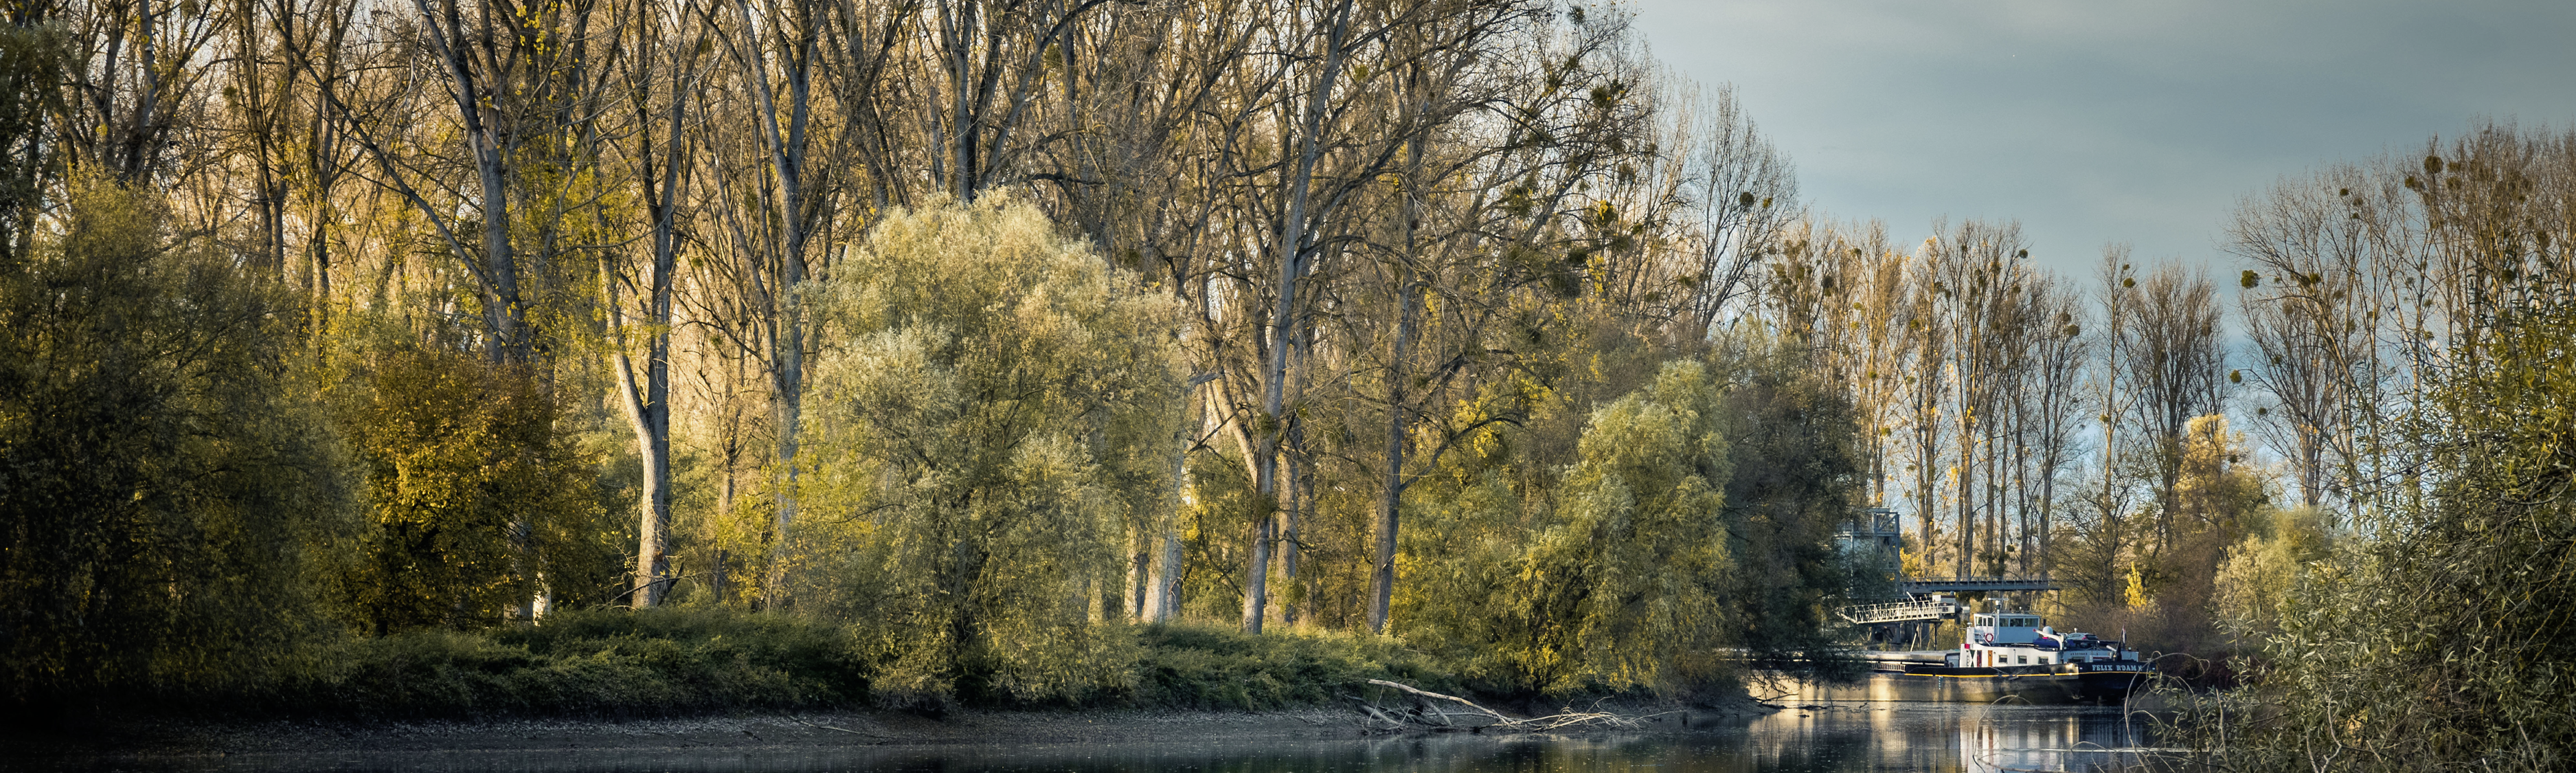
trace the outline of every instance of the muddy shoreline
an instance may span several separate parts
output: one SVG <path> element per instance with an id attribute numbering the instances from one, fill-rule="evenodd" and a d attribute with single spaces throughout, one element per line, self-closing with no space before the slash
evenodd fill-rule
<path id="1" fill-rule="evenodd" d="M 457 721 L 263 720 L 150 720 L 21 724 L 0 733 L 0 770 L 146 768 L 256 768 L 259 760 L 287 761 L 331 757 L 354 763 L 454 754 L 651 754 L 861 752 L 871 749 L 1227 742 L 1280 743 L 1364 739 L 1359 713 L 1343 707 L 1321 707 L 1261 712 L 1121 709 L 963 710 L 935 718 L 895 711 L 831 711 L 623 720 L 528 718 Z M 1717 708 L 1657 709 L 1672 712 L 1635 734 L 1698 733 L 1736 725 L 1771 710 L 1747 700 Z"/>

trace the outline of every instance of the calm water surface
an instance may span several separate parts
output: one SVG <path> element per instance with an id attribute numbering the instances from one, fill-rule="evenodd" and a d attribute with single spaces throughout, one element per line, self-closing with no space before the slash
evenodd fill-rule
<path id="1" fill-rule="evenodd" d="M 2118 709 L 1885 704 L 1855 708 L 1786 711 L 1736 726 L 1690 736 L 1555 738 L 1472 736 L 1348 740 L 1065 745 L 1008 745 L 906 749 L 840 748 L 634 752 L 465 752 L 395 755 L 261 756 L 187 762 L 163 770 L 284 770 L 549 772 L 556 771 L 685 771 L 711 773 L 874 771 L 893 773 L 1822 773 L 1830 772 L 2017 773 L 2028 771 L 2106 771 L 2135 766 L 2147 740 L 2144 719 L 2126 720 Z"/>

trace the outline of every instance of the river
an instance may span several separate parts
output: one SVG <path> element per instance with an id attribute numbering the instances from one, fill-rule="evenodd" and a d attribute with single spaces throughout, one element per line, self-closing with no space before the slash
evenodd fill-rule
<path id="1" fill-rule="evenodd" d="M 401 754 L 257 755 L 141 763 L 130 759 L 111 767 L 131 771 L 472 771 L 480 773 L 590 772 L 807 773 L 866 771 L 893 773 L 1630 773 L 2007 773 L 2114 770 L 2135 766 L 2146 743 L 2145 718 L 2126 719 L 2117 708 L 1960 706 L 1955 704 L 1866 704 L 1856 707 L 1788 710 L 1742 724 L 1686 734 L 1566 737 L 1463 735 L 1310 741 L 1097 744 L 733 749 L 699 751 L 443 752 Z"/>

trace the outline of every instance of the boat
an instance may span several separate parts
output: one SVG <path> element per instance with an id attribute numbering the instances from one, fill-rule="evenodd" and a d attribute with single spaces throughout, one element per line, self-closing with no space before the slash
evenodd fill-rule
<path id="1" fill-rule="evenodd" d="M 2074 631 L 2060 633 L 2043 624 L 2038 614 L 2015 611 L 1974 613 L 1958 649 L 1853 653 L 1870 664 L 1870 672 L 1853 683 L 1818 683 L 1780 679 L 1766 685 L 1784 700 L 1817 703 L 1877 701 L 1925 701 L 2050 704 L 2119 703 L 2154 670 L 2124 643 Z"/>

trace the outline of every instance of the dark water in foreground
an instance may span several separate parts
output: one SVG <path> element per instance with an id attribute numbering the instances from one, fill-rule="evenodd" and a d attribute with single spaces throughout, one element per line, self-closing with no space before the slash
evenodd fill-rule
<path id="1" fill-rule="evenodd" d="M 894 773 L 1649 773 L 1808 773 L 1843 772 L 2006 773 L 2115 770 L 2139 764 L 2138 747 L 2150 746 L 2143 717 L 2127 722 L 2117 709 L 1882 704 L 1873 707 L 1786 711 L 1745 724 L 1687 736 L 1550 738 L 1448 735 L 1424 738 L 1235 742 L 977 746 L 922 748 L 799 748 L 703 751 L 458 752 L 394 755 L 259 756 L 111 766 L 131 770 L 537 771 L 698 771 L 708 773 L 875 771 Z"/>

